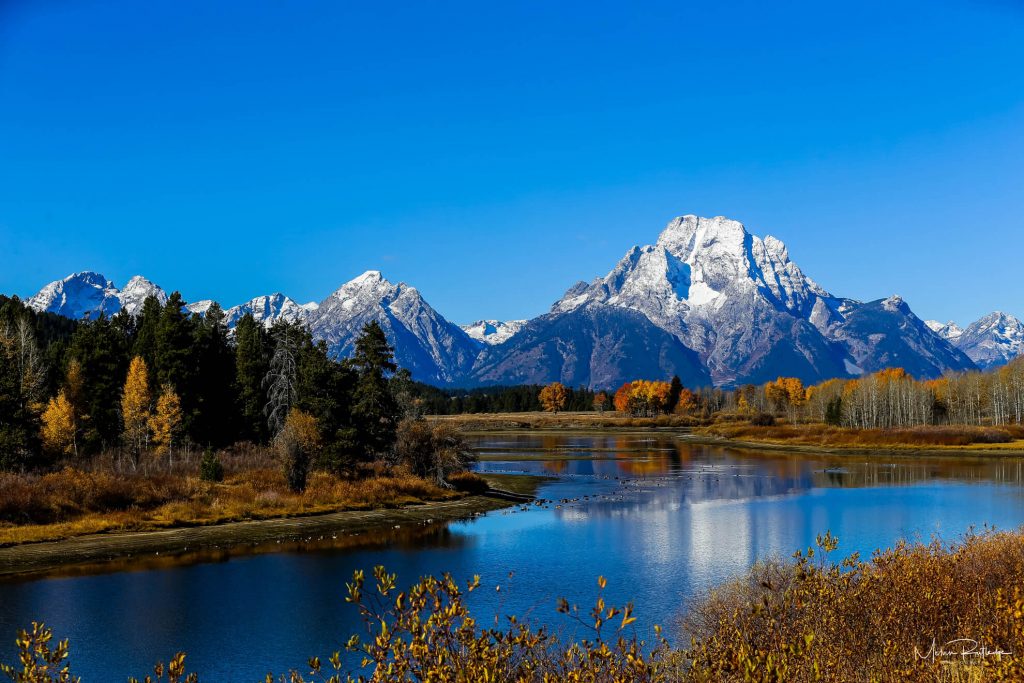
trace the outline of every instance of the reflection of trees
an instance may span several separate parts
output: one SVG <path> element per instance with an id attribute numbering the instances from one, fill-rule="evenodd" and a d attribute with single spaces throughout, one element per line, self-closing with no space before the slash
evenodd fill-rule
<path id="1" fill-rule="evenodd" d="M 545 461 L 543 466 L 545 471 L 552 474 L 563 474 L 567 472 L 569 463 L 567 460 L 561 459 L 557 459 L 549 461 Z"/>

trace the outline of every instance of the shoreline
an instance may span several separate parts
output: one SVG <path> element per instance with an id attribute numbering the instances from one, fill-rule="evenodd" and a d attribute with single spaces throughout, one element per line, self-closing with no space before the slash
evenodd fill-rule
<path id="1" fill-rule="evenodd" d="M 271 552 L 362 545 L 404 538 L 442 528 L 446 523 L 471 519 L 486 513 L 523 503 L 498 491 L 495 495 L 480 494 L 449 501 L 438 501 L 396 507 L 232 522 L 201 526 L 190 526 L 159 530 L 91 534 L 54 541 L 27 543 L 0 548 L 0 581 L 30 579 L 56 575 L 103 573 L 113 571 L 127 571 Z M 513 494 L 531 495 L 539 480 L 532 486 L 517 485 Z"/>
<path id="2" fill-rule="evenodd" d="M 990 459 L 1011 458 L 1024 458 L 1024 450 L 972 448 L 968 446 L 931 447 L 911 446 L 879 447 L 831 446 L 804 444 L 791 444 L 772 442 L 733 439 L 726 437 L 680 432 L 675 436 L 686 443 L 754 450 L 766 450 L 805 454 L 885 456 L 883 457 L 914 457 L 918 456 L 941 457 L 974 457 Z"/>

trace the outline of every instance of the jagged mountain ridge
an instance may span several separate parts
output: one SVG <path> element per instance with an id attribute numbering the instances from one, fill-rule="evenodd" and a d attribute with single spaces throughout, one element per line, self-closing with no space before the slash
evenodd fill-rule
<path id="1" fill-rule="evenodd" d="M 460 327 L 472 338 L 487 345 L 496 345 L 506 341 L 521 331 L 528 321 L 524 320 L 518 320 L 502 321 L 492 319 L 488 320 L 480 320 Z"/>
<path id="2" fill-rule="evenodd" d="M 373 320 L 379 321 L 394 348 L 397 363 L 411 372 L 418 380 L 451 385 L 464 379 L 478 353 L 478 343 L 471 339 L 461 328 L 445 319 L 424 300 L 417 289 L 404 283 L 394 284 L 385 279 L 379 271 L 368 271 L 345 284 L 323 301 L 306 319 L 315 338 L 325 340 L 332 354 L 340 358 L 351 354 L 357 336 L 365 324 Z"/>
<path id="3" fill-rule="evenodd" d="M 771 236 L 762 239 L 749 233 L 741 223 L 724 217 L 704 218 L 688 215 L 670 221 L 654 245 L 631 248 L 607 276 L 573 286 L 552 308 L 553 314 L 566 313 L 582 306 L 613 306 L 638 311 L 698 353 L 718 386 L 757 381 L 784 373 L 810 381 L 833 376 L 853 376 L 885 367 L 897 357 L 912 365 L 907 370 L 925 376 L 974 367 L 970 360 L 920 321 L 898 297 L 866 303 L 834 296 L 799 270 L 782 242 Z"/>
<path id="4" fill-rule="evenodd" d="M 975 367 L 971 358 L 915 315 L 899 296 L 868 303 L 834 296 L 802 272 L 779 239 L 751 235 L 741 223 L 722 217 L 684 216 L 671 220 L 653 245 L 633 247 L 606 276 L 572 286 L 548 313 L 528 321 L 482 320 L 460 328 L 433 309 L 413 286 L 388 282 L 379 271 L 369 271 L 346 283 L 320 303 L 302 305 L 280 293 L 255 298 L 225 311 L 231 327 L 247 312 L 268 327 L 278 319 L 304 322 L 337 358 L 350 355 L 355 337 L 367 321 L 378 320 L 396 349 L 397 361 L 418 379 L 436 384 L 461 385 L 559 381 L 608 388 L 629 379 L 665 377 L 676 373 L 693 386 L 710 383 L 725 386 L 791 375 L 813 382 L 832 377 L 849 377 L 899 364 L 921 378 Z M 28 301 L 33 307 L 75 317 L 93 317 L 125 308 L 135 313 L 148 292 L 167 300 L 161 288 L 138 276 L 121 290 L 97 273 L 80 273 L 48 285 Z M 202 315 L 213 302 L 206 300 L 187 305 L 191 312 Z"/>
<path id="5" fill-rule="evenodd" d="M 952 321 L 944 324 L 937 321 L 928 321 L 927 325 L 938 334 L 946 339 L 963 352 L 979 367 L 985 369 L 1004 364 L 1024 354 L 1024 324 L 1018 318 L 996 310 L 963 328 Z"/>
<path id="6" fill-rule="evenodd" d="M 151 295 L 156 297 L 162 305 L 168 299 L 165 291 L 142 276 L 136 276 L 130 279 L 124 288 L 120 290 L 109 280 L 102 275 L 91 271 L 83 271 L 47 284 L 38 293 L 27 300 L 26 304 L 38 312 L 49 312 L 77 319 L 89 319 L 104 315 L 111 316 L 124 309 L 133 315 L 137 314 L 146 298 Z"/>

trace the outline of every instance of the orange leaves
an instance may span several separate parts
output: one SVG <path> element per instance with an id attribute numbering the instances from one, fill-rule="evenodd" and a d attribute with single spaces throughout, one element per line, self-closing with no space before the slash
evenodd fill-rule
<path id="1" fill-rule="evenodd" d="M 665 411 L 671 389 L 669 382 L 641 380 L 637 380 L 622 385 L 616 392 L 614 399 L 614 404 L 617 411 L 631 414 L 635 416 L 644 415 L 653 415 Z"/>
<path id="2" fill-rule="evenodd" d="M 564 408 L 568 397 L 568 392 L 565 386 L 558 382 L 554 382 L 542 388 L 539 394 L 539 400 L 545 411 L 556 413 Z"/>
<path id="3" fill-rule="evenodd" d="M 808 394 L 801 380 L 797 378 L 787 377 L 779 377 L 776 381 L 765 383 L 765 397 L 770 405 L 779 411 L 794 407 L 799 407 L 807 400 Z"/>

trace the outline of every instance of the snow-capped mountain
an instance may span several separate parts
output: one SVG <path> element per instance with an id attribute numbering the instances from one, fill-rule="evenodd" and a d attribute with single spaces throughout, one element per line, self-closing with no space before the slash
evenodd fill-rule
<path id="1" fill-rule="evenodd" d="M 750 234 L 740 222 L 723 217 L 705 218 L 689 215 L 671 220 L 654 245 L 632 248 L 607 276 L 572 287 L 552 308 L 552 315 L 566 314 L 583 307 L 607 306 L 635 310 L 697 353 L 718 385 L 765 381 L 781 374 L 816 381 L 824 377 L 851 376 L 886 367 L 899 359 L 911 373 L 926 376 L 972 367 L 971 361 L 922 323 L 898 297 L 867 303 L 833 296 L 809 277 L 790 259 L 786 245 L 772 236 L 761 238 Z"/>
<path id="2" fill-rule="evenodd" d="M 93 319 L 102 314 L 110 316 L 124 308 L 134 315 L 140 308 L 146 296 L 153 294 L 165 302 L 167 297 L 163 290 L 141 276 L 133 277 L 123 290 L 118 290 L 114 283 L 98 273 L 86 271 L 73 274 L 44 286 L 38 293 L 27 300 L 26 304 L 38 312 L 50 312 L 77 319 Z"/>
<path id="3" fill-rule="evenodd" d="M 945 323 L 933 320 L 928 320 L 924 322 L 930 329 L 945 339 L 955 344 L 956 339 L 963 333 L 963 329 L 953 321 L 949 321 Z"/>
<path id="4" fill-rule="evenodd" d="M 168 296 L 164 290 L 147 279 L 138 275 L 131 278 L 125 286 L 117 295 L 123 309 L 133 316 L 141 312 L 145 299 L 153 295 L 161 305 L 166 303 Z"/>
<path id="5" fill-rule="evenodd" d="M 470 324 L 461 326 L 468 336 L 485 344 L 492 345 L 500 344 L 506 341 L 516 334 L 529 322 L 525 320 L 502 321 L 494 320 L 481 320 Z"/>
<path id="6" fill-rule="evenodd" d="M 760 383 L 784 374 L 812 382 L 834 377 L 850 377 L 898 365 L 919 378 L 994 364 L 1024 352 L 1024 326 L 1012 317 L 994 313 L 966 329 L 920 320 L 900 296 L 868 302 L 835 296 L 811 279 L 791 260 L 786 246 L 777 238 L 752 236 L 739 221 L 688 215 L 671 220 L 652 245 L 633 247 L 606 276 L 572 286 L 548 313 L 528 321 L 482 320 L 460 328 L 435 311 L 413 286 L 388 282 L 379 271 L 369 271 L 346 283 L 319 304 L 300 304 L 281 293 L 258 297 L 226 311 L 229 328 L 248 312 L 268 328 L 277 320 L 300 321 L 339 358 L 350 356 L 356 337 L 368 321 L 378 320 L 395 349 L 397 363 L 423 382 L 461 385 L 559 381 L 609 389 L 628 380 L 662 378 L 677 374 L 690 386 Z M 100 274 L 85 272 L 49 284 L 28 301 L 33 308 L 80 319 L 115 313 L 123 307 L 134 314 L 149 294 L 166 301 L 165 292 L 143 277 L 134 277 L 121 291 Z M 213 301 L 205 300 L 187 305 L 190 312 L 203 316 Z"/>
<path id="7" fill-rule="evenodd" d="M 396 363 L 409 370 L 417 380 L 438 383 L 450 383 L 463 380 L 478 352 L 479 346 L 461 328 L 445 319 L 424 300 L 417 289 L 404 283 L 394 284 L 385 279 L 379 271 L 368 271 L 343 285 L 320 304 L 318 309 L 310 313 L 308 320 L 313 336 L 326 341 L 332 354 L 340 358 L 349 356 L 354 348 L 354 341 L 366 323 L 377 320 L 395 349 Z"/>
<path id="8" fill-rule="evenodd" d="M 216 301 L 208 299 L 198 301 L 186 304 L 185 309 L 191 314 L 197 315 L 203 318 Z"/>
<path id="9" fill-rule="evenodd" d="M 983 369 L 1004 364 L 1024 354 L 1024 323 L 1015 317 L 1002 312 L 996 311 L 972 323 L 963 330 L 953 322 L 944 324 L 933 321 L 928 322 L 929 326 L 963 352 L 979 367 Z"/>
<path id="10" fill-rule="evenodd" d="M 270 328 L 276 321 L 281 320 L 288 322 L 306 321 L 309 314 L 317 309 L 317 304 L 311 303 L 303 305 L 280 293 L 276 293 L 269 295 L 259 296 L 245 303 L 231 308 L 226 311 L 226 325 L 232 329 L 245 314 L 250 314 L 266 328 Z"/>

